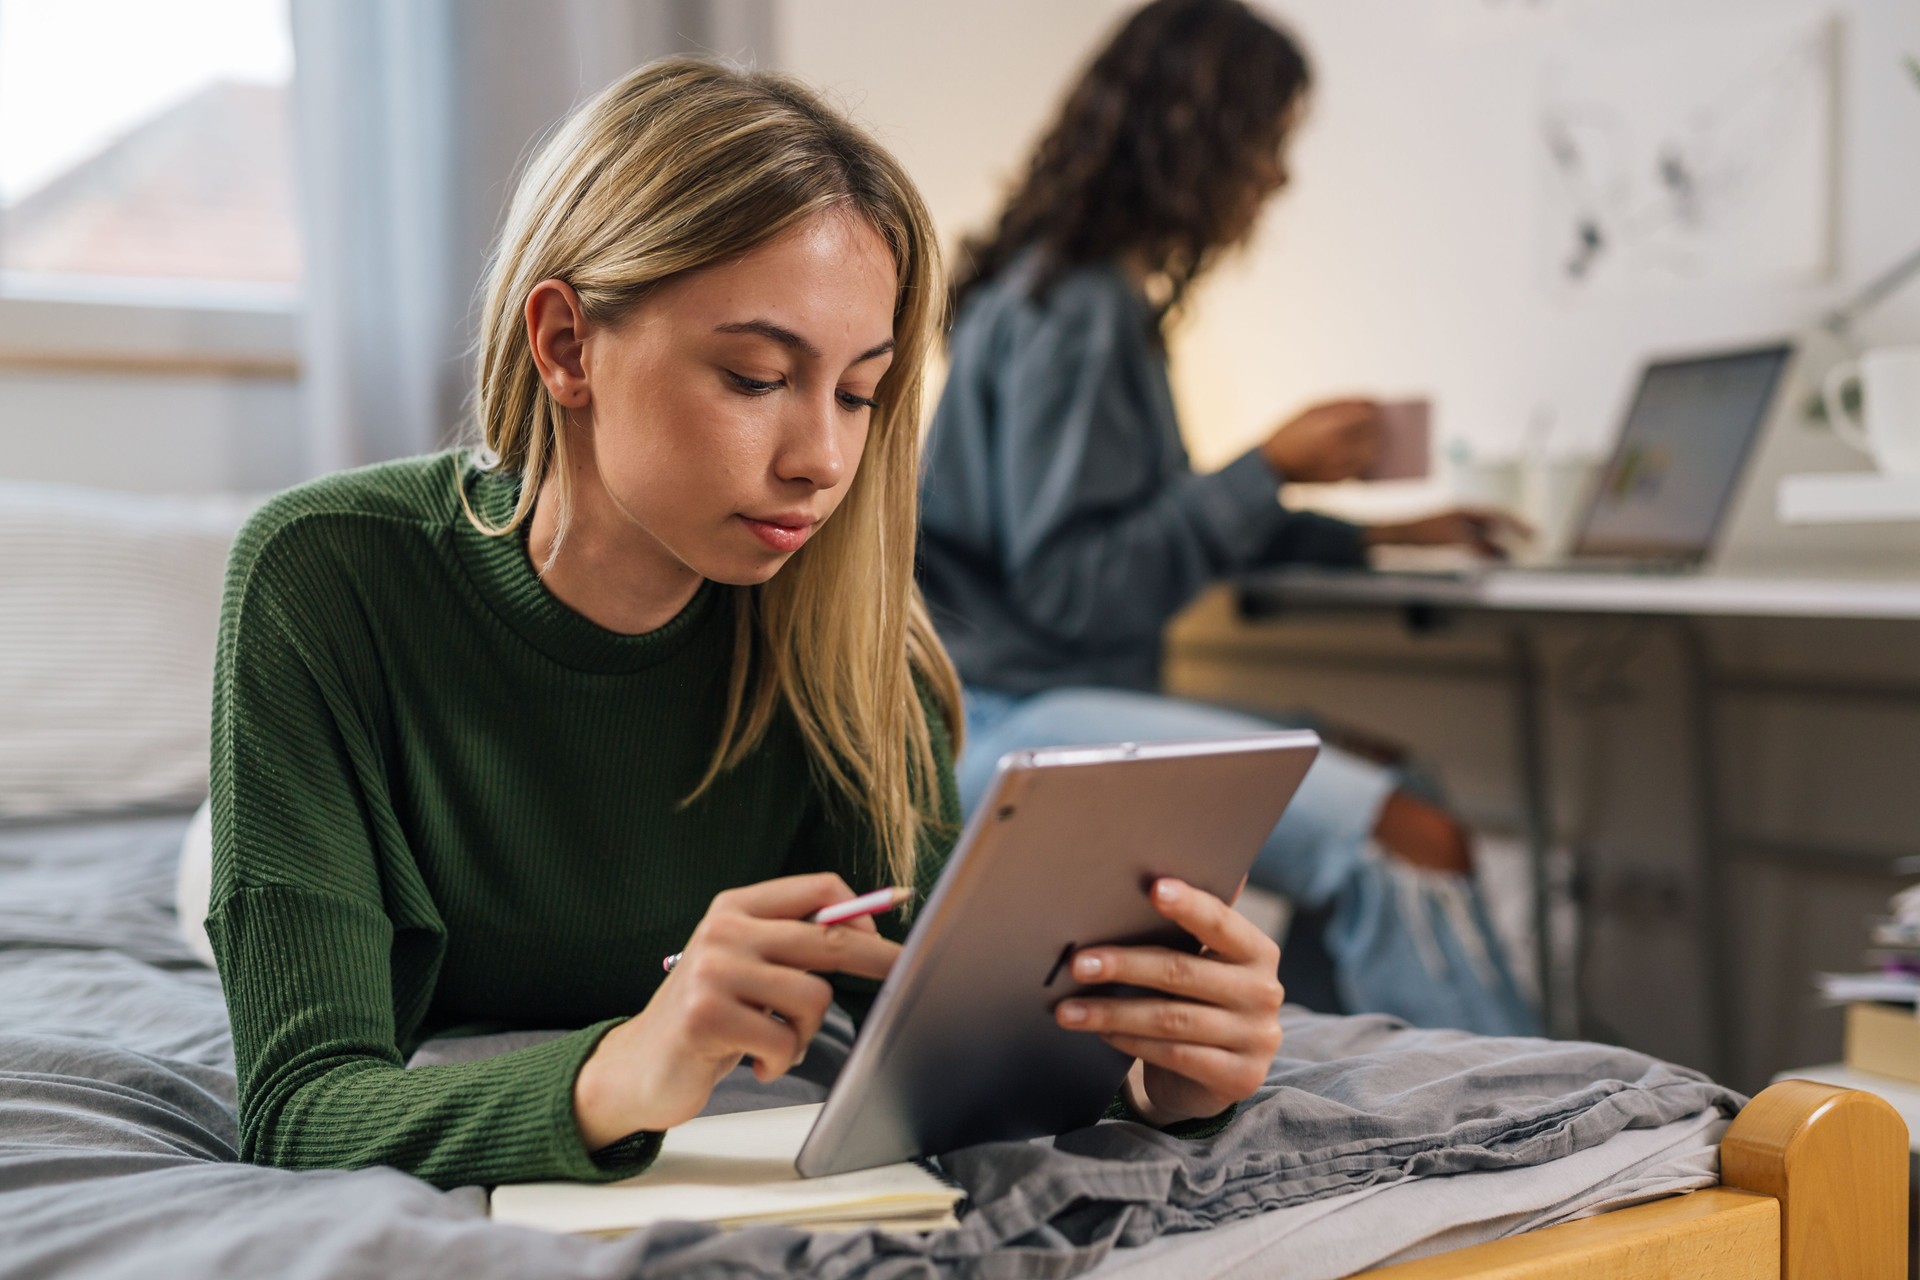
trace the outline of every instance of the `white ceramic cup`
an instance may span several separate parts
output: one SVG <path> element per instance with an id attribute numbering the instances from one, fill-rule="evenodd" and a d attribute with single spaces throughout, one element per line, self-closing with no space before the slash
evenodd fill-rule
<path id="1" fill-rule="evenodd" d="M 1845 361 L 1831 369 L 1823 382 L 1822 397 L 1828 422 L 1841 440 L 1868 455 L 1885 474 L 1920 475 L 1920 345 L 1871 349 L 1857 359 Z M 1858 417 L 1848 412 L 1841 394 L 1845 382 L 1858 377 L 1862 412 Z"/>
<path id="2" fill-rule="evenodd" d="M 1580 456 L 1530 456 L 1521 463 L 1519 511 L 1536 531 L 1532 551 L 1537 558 L 1550 559 L 1567 554 L 1576 532 L 1575 523 L 1586 510 L 1588 496 L 1602 464 L 1598 458 Z"/>
<path id="3" fill-rule="evenodd" d="M 1522 497 L 1520 461 L 1516 458 L 1489 458 L 1456 465 L 1451 469 L 1450 486 L 1452 500 L 1461 505 L 1492 508 L 1512 511 L 1520 506 Z"/>

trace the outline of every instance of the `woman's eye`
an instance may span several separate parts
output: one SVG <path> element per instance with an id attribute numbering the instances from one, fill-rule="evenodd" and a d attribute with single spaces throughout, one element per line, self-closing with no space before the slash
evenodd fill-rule
<path id="1" fill-rule="evenodd" d="M 780 380 L 767 381 L 750 378 L 726 369 L 726 376 L 742 393 L 752 395 L 762 395 L 777 389 L 784 383 Z"/>
<path id="2" fill-rule="evenodd" d="M 846 391 L 842 391 L 837 393 L 842 406 L 851 411 L 857 411 L 861 409 L 877 409 L 877 403 L 875 399 L 865 397 Z"/>

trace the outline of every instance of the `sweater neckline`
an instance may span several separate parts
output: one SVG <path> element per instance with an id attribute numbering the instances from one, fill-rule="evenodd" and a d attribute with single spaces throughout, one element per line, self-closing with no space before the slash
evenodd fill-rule
<path id="1" fill-rule="evenodd" d="M 536 573 L 529 550 L 526 525 L 501 535 L 483 534 L 457 505 L 453 514 L 455 540 L 470 578 L 493 611 L 528 643 L 563 665 L 591 672 L 618 673 L 642 670 L 672 657 L 701 632 L 714 611 L 715 583 L 703 581 L 688 604 L 672 620 L 649 632 L 630 635 L 605 628 L 569 607 L 550 591 Z M 475 512 L 488 524 L 497 526 L 509 519 L 521 493 L 519 476 L 481 468 L 463 459 L 461 480 Z"/>

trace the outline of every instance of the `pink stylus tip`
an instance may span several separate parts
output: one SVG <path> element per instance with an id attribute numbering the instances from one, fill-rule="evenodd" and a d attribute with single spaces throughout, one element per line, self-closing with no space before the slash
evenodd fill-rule
<path id="1" fill-rule="evenodd" d="M 886 888 L 821 909 L 808 918 L 809 922 L 823 925 L 840 923 L 889 910 L 906 900 L 910 892 L 899 888 Z"/>

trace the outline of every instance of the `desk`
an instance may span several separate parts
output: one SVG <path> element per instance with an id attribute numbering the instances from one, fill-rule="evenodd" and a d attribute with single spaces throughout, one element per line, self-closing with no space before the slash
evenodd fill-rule
<path id="1" fill-rule="evenodd" d="M 1462 575 L 1286 569 L 1242 580 L 1242 611 L 1251 617 L 1299 607 L 1381 606 L 1473 609 L 1511 613 L 1590 614 L 1638 616 L 1811 618 L 1920 621 L 1920 578 L 1860 578 L 1848 580 L 1696 574 L 1606 574 L 1497 569 Z"/>
<path id="2" fill-rule="evenodd" d="M 1722 825 L 1713 729 L 1719 696 L 1726 692 L 1786 692 L 1797 696 L 1883 699 L 1920 705 L 1920 687 L 1839 680 L 1779 679 L 1716 672 L 1700 622 L 1734 617 L 1920 622 L 1920 577 L 1831 579 L 1718 575 L 1601 574 L 1502 569 L 1460 575 L 1298 569 L 1254 575 L 1238 584 L 1240 615 L 1251 622 L 1304 611 L 1399 610 L 1411 630 L 1426 630 L 1459 612 L 1488 616 L 1505 628 L 1516 715 L 1522 820 L 1531 855 L 1535 958 L 1547 1025 L 1557 1036 L 1578 1034 L 1578 975 L 1558 960 L 1552 941 L 1548 858 L 1554 835 L 1546 766 L 1549 744 L 1543 704 L 1543 673 L 1529 619 L 1575 616 L 1666 619 L 1676 627 L 1686 665 L 1692 716 L 1693 789 L 1702 894 L 1701 959 L 1714 1021 L 1710 1034 L 1715 1073 L 1725 1072 L 1732 1059 L 1734 1029 L 1725 869 L 1731 857 L 1757 851 L 1775 858 L 1853 859 L 1884 866 L 1884 853 L 1731 842 Z"/>

